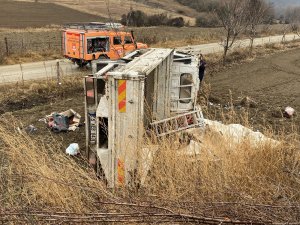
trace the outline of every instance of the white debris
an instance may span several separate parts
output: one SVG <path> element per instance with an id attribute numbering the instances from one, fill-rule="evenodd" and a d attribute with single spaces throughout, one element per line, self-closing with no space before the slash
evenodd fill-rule
<path id="1" fill-rule="evenodd" d="M 73 143 L 71 144 L 70 144 L 68 148 L 66 150 L 66 154 L 74 156 L 78 155 L 80 153 L 79 149 L 79 145 L 77 143 Z"/>
<path id="2" fill-rule="evenodd" d="M 294 114 L 295 113 L 295 109 L 291 107 L 287 106 L 289 107 L 286 107 L 284 111 L 285 111 L 285 112 L 288 117 L 292 117 Z"/>
<path id="3" fill-rule="evenodd" d="M 274 146 L 278 145 L 280 142 L 273 139 L 267 137 L 260 132 L 256 132 L 239 124 L 233 124 L 225 125 L 219 122 L 205 119 L 205 123 L 209 126 L 209 128 L 216 131 L 220 133 L 231 140 L 232 144 L 239 144 L 246 140 L 250 142 L 250 143 L 253 147 L 257 147 L 262 144 L 270 144 Z"/>

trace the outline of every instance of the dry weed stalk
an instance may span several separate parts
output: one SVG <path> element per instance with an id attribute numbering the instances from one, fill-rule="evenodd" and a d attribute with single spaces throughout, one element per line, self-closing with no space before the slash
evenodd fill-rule
<path id="1" fill-rule="evenodd" d="M 50 136 L 47 142 L 37 140 L 18 130 L 19 122 L 12 118 L 7 116 L 0 119 L 0 144 L 1 166 L 0 170 L 2 213 L 6 218 L 15 216 L 23 221 L 31 215 L 36 221 L 60 221 L 58 217 L 66 221 L 75 222 L 99 221 L 130 222 L 152 221 L 179 222 L 200 222 L 213 224 L 238 222 L 229 218 L 236 218 L 247 221 L 251 220 L 263 225 L 264 221 L 295 221 L 299 212 L 300 187 L 299 176 L 299 150 L 295 146 L 284 144 L 275 147 L 268 143 L 253 147 L 247 138 L 237 144 L 233 143 L 231 139 L 217 132 L 207 130 L 205 134 L 195 132 L 187 138 L 174 136 L 160 139 L 150 137 L 146 143 L 147 147 L 160 147 L 154 153 L 154 159 L 145 184 L 138 189 L 120 189 L 114 195 L 105 188 L 102 182 L 96 179 L 94 172 L 82 161 L 77 162 L 73 158 L 65 156 L 59 143 L 54 143 Z M 189 140 L 201 138 L 200 149 L 185 150 Z M 276 218 L 270 218 L 275 212 Z M 26 211 L 21 211 L 25 208 L 32 210 Z M 208 205 L 211 210 L 206 212 Z M 129 200 L 136 203 L 126 203 Z"/>
<path id="2" fill-rule="evenodd" d="M 246 139 L 238 144 L 234 144 L 230 137 L 212 131 L 205 134 L 202 138 L 201 150 L 195 152 L 190 151 L 185 155 L 182 144 L 174 140 L 165 139 L 160 141 L 159 151 L 153 163 L 153 167 L 147 190 L 148 194 L 158 196 L 163 199 L 177 201 L 218 201 L 262 203 L 273 204 L 299 202 L 300 198 L 300 187 L 299 176 L 296 171 L 299 173 L 299 149 L 290 146 L 285 143 L 279 146 L 272 146 L 269 142 L 256 147 L 250 146 L 250 141 Z M 294 176 L 288 174 L 293 171 Z"/>
<path id="3" fill-rule="evenodd" d="M 1 148 L 0 152 L 2 161 L 0 174 L 1 184 L 1 201 L 3 205 L 9 208 L 31 208 L 44 209 L 53 207 L 62 209 L 66 211 L 83 212 L 93 208 L 94 199 L 111 196 L 111 194 L 105 189 L 104 185 L 97 180 L 93 171 L 82 160 L 79 164 L 71 157 L 66 156 L 62 151 L 62 146 L 49 136 L 48 142 L 43 142 L 33 139 L 25 133 L 16 128 L 21 125 L 14 118 L 6 116 L 0 119 L 0 140 Z"/>

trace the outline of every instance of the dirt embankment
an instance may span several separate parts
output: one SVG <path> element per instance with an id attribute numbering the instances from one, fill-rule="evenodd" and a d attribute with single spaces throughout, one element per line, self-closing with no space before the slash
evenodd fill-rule
<path id="1" fill-rule="evenodd" d="M 230 103 L 230 90 L 232 94 L 232 99 L 237 111 L 241 109 L 241 102 L 244 97 L 249 97 L 257 103 L 253 107 L 249 109 L 251 121 L 258 129 L 263 126 L 270 126 L 276 130 L 285 127 L 288 131 L 293 123 L 299 129 L 300 118 L 296 115 L 291 119 L 284 118 L 282 114 L 283 109 L 288 106 L 293 107 L 299 115 L 300 109 L 300 48 L 297 49 L 281 52 L 265 57 L 257 58 L 251 62 L 233 66 L 206 77 L 206 82 L 211 84 L 211 90 L 210 101 L 214 104 L 213 106 L 220 104 L 223 108 Z"/>

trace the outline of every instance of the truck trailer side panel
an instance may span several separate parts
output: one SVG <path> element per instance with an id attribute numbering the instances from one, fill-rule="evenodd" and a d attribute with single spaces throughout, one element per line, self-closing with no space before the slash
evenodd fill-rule
<path id="1" fill-rule="evenodd" d="M 143 97 L 144 89 L 144 78 L 138 78 L 116 79 L 113 77 L 109 77 L 110 88 L 109 93 L 110 104 L 109 113 L 110 117 L 109 118 L 109 149 L 111 149 L 112 157 L 111 170 L 114 171 L 113 176 L 111 179 L 113 181 L 110 186 L 116 185 L 120 186 L 129 185 L 128 181 L 134 180 L 135 175 L 135 169 L 137 166 L 138 152 L 141 147 L 144 130 L 142 120 L 143 122 L 143 109 L 144 101 Z"/>

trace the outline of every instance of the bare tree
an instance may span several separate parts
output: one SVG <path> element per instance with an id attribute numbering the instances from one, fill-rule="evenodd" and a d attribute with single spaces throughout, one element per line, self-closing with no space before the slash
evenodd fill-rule
<path id="1" fill-rule="evenodd" d="M 215 11 L 215 12 L 221 23 L 224 29 L 225 33 L 225 39 L 223 43 L 224 52 L 223 55 L 223 63 L 225 64 L 228 51 L 233 45 L 235 42 L 239 34 L 245 30 L 247 25 L 246 20 L 246 11 L 247 7 L 246 1 L 236 0 L 222 0 L 220 1 L 220 5 Z"/>
<path id="2" fill-rule="evenodd" d="M 247 28 L 249 36 L 250 42 L 250 53 L 252 53 L 254 40 L 257 36 L 257 31 L 258 25 L 262 24 L 267 18 L 267 17 L 270 13 L 272 8 L 272 5 L 265 2 L 265 0 L 247 0 L 246 7 L 247 21 L 246 21 L 248 25 Z"/>
<path id="3" fill-rule="evenodd" d="M 286 34 L 291 31 L 290 27 L 291 26 L 287 24 L 283 24 L 282 27 L 282 39 L 281 43 L 284 44 L 286 43 Z"/>
<path id="4" fill-rule="evenodd" d="M 296 34 L 300 37 L 300 7 L 294 7 L 286 10 L 286 19 L 290 25 L 291 29 L 292 32 Z"/>

